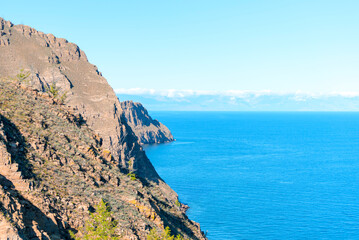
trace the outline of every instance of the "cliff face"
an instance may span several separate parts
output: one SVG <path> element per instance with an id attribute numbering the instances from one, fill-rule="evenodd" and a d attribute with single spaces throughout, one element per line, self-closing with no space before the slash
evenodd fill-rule
<path id="1" fill-rule="evenodd" d="M 153 120 L 141 103 L 130 101 L 124 101 L 120 103 L 123 110 L 125 118 L 128 124 L 132 129 L 142 144 L 164 143 L 174 141 L 174 139 L 169 129 L 164 125 L 155 119 Z"/>
<path id="2" fill-rule="evenodd" d="M 88 127 L 80 115 L 67 106 L 61 104 L 46 93 L 39 92 L 31 87 L 25 87 L 26 83 L 19 84 L 17 80 L 0 79 L 0 209 L 2 214 L 0 218 L 0 239 L 69 239 L 69 230 L 77 231 L 84 225 L 84 221 L 88 218 L 90 209 L 103 198 L 108 202 L 112 209 L 114 218 L 120 223 L 116 231 L 124 239 L 145 239 L 151 228 L 162 229 L 166 226 L 170 227 L 174 233 L 179 233 L 191 239 L 203 239 L 202 234 L 198 225 L 186 218 L 184 205 L 178 206 L 178 201 L 170 200 L 157 184 L 141 179 L 131 179 L 127 174 L 120 171 L 115 160 L 104 146 L 100 137 Z"/>
<path id="3" fill-rule="evenodd" d="M 144 239 L 151 228 L 163 229 L 166 225 L 170 227 L 174 233 L 179 233 L 191 239 L 204 239 L 199 226 L 187 218 L 183 211 L 184 205 L 178 207 L 177 195 L 158 175 L 139 144 L 138 140 L 123 116 L 121 105 L 112 89 L 95 66 L 89 63 L 84 53 L 74 44 L 49 34 L 45 34 L 27 26 L 13 24 L 0 18 L 0 76 L 15 76 L 21 68 L 30 73 L 29 77 L 19 85 L 20 78 L 13 80 L 2 78 L 0 82 L 0 196 L 0 209 L 3 214 L 0 224 L 0 238 L 25 239 L 69 239 L 69 229 L 77 231 L 88 217 L 88 210 L 103 197 L 113 209 L 115 219 L 119 221 L 119 232 L 124 239 Z M 46 93 L 54 84 L 61 89 L 61 94 L 66 93 L 66 107 Z M 136 173 L 137 179 L 132 180 L 126 175 L 129 171 Z"/>
<path id="4" fill-rule="evenodd" d="M 122 116 L 121 106 L 113 90 L 95 66 L 89 63 L 84 52 L 76 45 L 64 39 L 55 37 L 51 34 L 45 34 L 27 26 L 21 25 L 14 25 L 10 22 L 0 18 L 0 76 L 15 76 L 21 68 L 31 73 L 31 85 L 44 92 L 51 84 L 55 83 L 57 87 L 61 88 L 62 92 L 67 92 L 67 99 L 66 103 L 74 108 L 85 117 L 88 125 L 100 135 L 103 139 L 105 148 L 109 149 L 121 168 L 129 168 L 128 163 L 132 161 L 139 176 L 155 181 L 160 181 L 159 177 L 149 160 L 148 160 L 131 129 L 126 123 Z"/>

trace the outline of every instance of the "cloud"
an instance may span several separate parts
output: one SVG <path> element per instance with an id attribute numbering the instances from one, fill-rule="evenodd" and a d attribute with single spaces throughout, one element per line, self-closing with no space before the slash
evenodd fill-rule
<path id="1" fill-rule="evenodd" d="M 316 93 L 304 92 L 300 91 L 294 92 L 276 92 L 268 90 L 258 91 L 232 90 L 225 91 L 185 90 L 167 89 L 163 90 L 138 88 L 132 88 L 130 89 L 119 89 L 115 90 L 121 99 L 130 99 L 134 101 L 139 101 L 152 110 L 166 110 L 203 111 L 359 111 L 359 92 L 342 92 Z"/>
<path id="2" fill-rule="evenodd" d="M 257 97 L 275 94 L 268 90 L 256 91 L 237 90 L 219 91 L 195 90 L 188 90 L 190 89 L 185 90 L 167 89 L 163 90 L 149 89 L 137 88 L 133 88 L 127 89 L 122 88 L 118 89 L 115 89 L 116 94 L 125 95 L 129 95 L 152 96 L 158 96 L 170 98 L 183 98 L 197 96 L 222 96 L 240 98 Z"/>
<path id="3" fill-rule="evenodd" d="M 268 90 L 257 91 L 239 90 L 216 91 L 196 90 L 185 90 L 169 89 L 159 90 L 155 89 L 133 88 L 127 89 L 121 88 L 115 90 L 116 94 L 123 95 L 148 96 L 159 97 L 163 97 L 173 99 L 184 99 L 189 97 L 204 96 L 210 96 L 229 97 L 233 102 L 236 98 L 243 99 L 254 99 L 266 96 L 279 97 L 287 97 L 295 101 L 301 102 L 313 99 L 328 98 L 333 97 L 354 98 L 359 97 L 359 92 L 340 92 L 318 93 L 311 93 L 298 91 L 296 92 L 275 92 Z"/>

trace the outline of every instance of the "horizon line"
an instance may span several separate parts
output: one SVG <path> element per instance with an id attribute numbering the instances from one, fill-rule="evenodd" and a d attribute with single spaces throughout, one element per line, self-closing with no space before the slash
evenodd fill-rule
<path id="1" fill-rule="evenodd" d="M 141 88 L 118 88 L 114 89 L 115 93 L 121 95 L 151 96 L 157 96 L 171 98 L 181 98 L 201 96 L 221 96 L 243 98 L 251 97 L 274 96 L 296 96 L 310 98 L 335 97 L 352 98 L 359 97 L 359 92 L 349 91 L 313 92 L 300 90 L 296 91 L 288 91 L 258 90 L 203 90 L 181 89 L 163 89 Z"/>

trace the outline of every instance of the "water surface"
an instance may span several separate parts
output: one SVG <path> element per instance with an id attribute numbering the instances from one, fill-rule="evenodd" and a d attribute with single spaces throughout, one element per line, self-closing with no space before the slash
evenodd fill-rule
<path id="1" fill-rule="evenodd" d="M 177 141 L 169 144 L 148 146 L 144 149 L 160 175 L 179 195 L 180 201 L 190 205 L 189 217 L 200 223 L 203 230 L 208 232 L 208 237 L 213 240 L 250 239 L 359 239 L 359 113 L 317 113 L 215 112 L 151 112 L 152 116 L 169 127 Z"/>

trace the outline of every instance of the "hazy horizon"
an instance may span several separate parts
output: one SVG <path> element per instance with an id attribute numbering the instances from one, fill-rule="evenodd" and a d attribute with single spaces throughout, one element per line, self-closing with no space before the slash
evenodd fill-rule
<path id="1" fill-rule="evenodd" d="M 114 89 L 121 101 L 130 100 L 141 103 L 150 111 L 312 111 L 330 112 L 337 111 L 342 111 L 354 112 L 359 111 L 359 95 L 354 93 L 342 93 L 314 94 L 298 92 L 299 93 L 278 93 L 267 91 L 203 91 L 181 90 L 128 89 Z"/>

